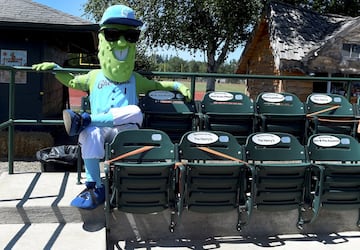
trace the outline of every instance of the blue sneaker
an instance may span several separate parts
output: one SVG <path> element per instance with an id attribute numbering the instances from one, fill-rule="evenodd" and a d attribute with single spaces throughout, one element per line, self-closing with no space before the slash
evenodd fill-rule
<path id="1" fill-rule="evenodd" d="M 79 114 L 69 109 L 65 110 L 63 110 L 63 118 L 66 132 L 67 132 L 69 136 L 73 136 L 77 135 L 86 127 L 91 123 L 91 118 L 89 114 L 85 112 L 81 114 Z"/>
<path id="2" fill-rule="evenodd" d="M 71 205 L 78 208 L 85 209 L 89 210 L 94 209 L 105 202 L 105 188 L 103 184 L 102 187 L 98 188 L 95 187 L 96 182 L 86 182 L 86 189 L 82 191 L 79 195 L 72 200 Z"/>

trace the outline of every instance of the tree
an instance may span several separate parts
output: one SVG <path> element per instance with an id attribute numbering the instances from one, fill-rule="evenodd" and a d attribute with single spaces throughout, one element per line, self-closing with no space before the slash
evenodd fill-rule
<path id="1" fill-rule="evenodd" d="M 147 56 L 146 55 L 144 47 L 141 46 L 137 46 L 137 50 L 135 64 L 134 70 L 139 71 L 149 72 L 155 69 L 156 69 L 156 62 L 153 61 L 155 60 L 149 60 L 152 59 Z"/>
<path id="2" fill-rule="evenodd" d="M 221 65 L 226 59 L 228 54 L 244 43 L 247 39 L 261 11 L 263 1 L 259 0 L 250 1 L 246 0 L 150 0 L 146 1 L 136 0 L 119 1 L 109 0 L 88 0 L 85 6 L 85 13 L 97 21 L 100 19 L 102 14 L 107 7 L 113 4 L 122 3 L 131 7 L 136 11 L 138 16 L 145 22 L 144 29 L 145 39 L 146 43 L 152 46 L 172 46 L 176 48 L 192 51 L 204 51 L 207 58 L 207 73 L 216 73 Z M 214 80 L 208 82 L 207 90 L 214 90 Z"/>
<path id="3" fill-rule="evenodd" d="M 218 73 L 234 73 L 236 71 L 237 67 L 237 62 L 236 60 L 232 60 L 228 63 L 224 63 L 224 64 L 220 66 Z"/>

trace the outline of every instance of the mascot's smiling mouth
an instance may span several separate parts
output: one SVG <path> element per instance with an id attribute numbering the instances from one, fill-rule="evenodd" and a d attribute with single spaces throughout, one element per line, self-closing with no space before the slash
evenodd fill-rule
<path id="1" fill-rule="evenodd" d="M 129 49 L 127 47 L 126 49 L 120 50 L 117 49 L 113 51 L 113 53 L 115 57 L 118 61 L 125 61 L 127 57 Z"/>

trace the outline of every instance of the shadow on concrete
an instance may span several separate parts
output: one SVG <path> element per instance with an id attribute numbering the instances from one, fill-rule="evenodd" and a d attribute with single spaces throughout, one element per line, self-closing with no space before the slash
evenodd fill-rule
<path id="1" fill-rule="evenodd" d="M 162 248 L 167 249 L 177 248 L 200 249 L 248 249 L 271 248 L 282 247 L 288 249 L 312 249 L 317 246 L 321 247 L 325 247 L 325 245 L 332 245 L 332 247 L 336 247 L 335 245 L 345 244 L 350 242 L 353 240 L 360 240 L 360 233 L 354 235 L 350 233 L 333 233 L 331 234 L 309 235 L 305 234 L 289 235 L 283 235 L 261 236 L 253 237 L 249 236 L 245 237 L 241 236 L 231 236 L 225 237 L 215 236 L 202 239 L 193 239 L 185 238 L 166 240 L 144 240 L 140 241 L 132 240 L 127 240 L 115 243 L 111 249 L 121 249 L 126 250 Z M 357 244 L 349 245 L 349 249 L 354 249 L 351 247 L 356 247 Z M 310 245 L 306 243 L 312 243 Z"/>
<path id="2" fill-rule="evenodd" d="M 111 223 L 108 235 L 110 249 L 151 249 L 156 247 L 171 248 L 182 247 L 192 249 L 215 249 L 219 248 L 232 249 L 237 249 L 243 245 L 255 247 L 272 247 L 291 246 L 294 244 L 309 242 L 313 248 L 313 244 L 328 245 L 344 244 L 348 243 L 350 239 L 355 239 L 360 245 L 360 230 L 356 227 L 357 215 L 357 210 L 351 211 L 323 211 L 318 221 L 311 224 L 306 225 L 303 230 L 299 230 L 296 226 L 297 216 L 297 211 L 275 212 L 263 212 L 255 211 L 249 224 L 244 230 L 240 232 L 236 230 L 236 213 L 203 214 L 186 211 L 177 225 L 173 233 L 169 232 L 169 227 L 170 218 L 169 213 L 164 212 L 150 215 L 134 214 L 130 214 L 119 212 L 114 210 L 111 215 Z M 305 246 L 308 244 L 304 244 L 305 249 L 310 249 Z"/>

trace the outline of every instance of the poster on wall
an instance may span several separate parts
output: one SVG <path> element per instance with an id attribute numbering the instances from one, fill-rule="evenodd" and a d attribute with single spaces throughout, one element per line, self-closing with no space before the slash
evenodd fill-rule
<path id="1" fill-rule="evenodd" d="M 27 62 L 27 51 L 25 50 L 15 50 L 1 49 L 1 62 L 0 64 L 6 66 L 26 66 Z M 15 83 L 26 84 L 27 80 L 27 75 L 25 71 L 17 71 L 15 75 Z M 6 70 L 0 70 L 0 82 L 3 83 L 10 83 L 11 79 L 11 76 L 10 71 Z"/>

